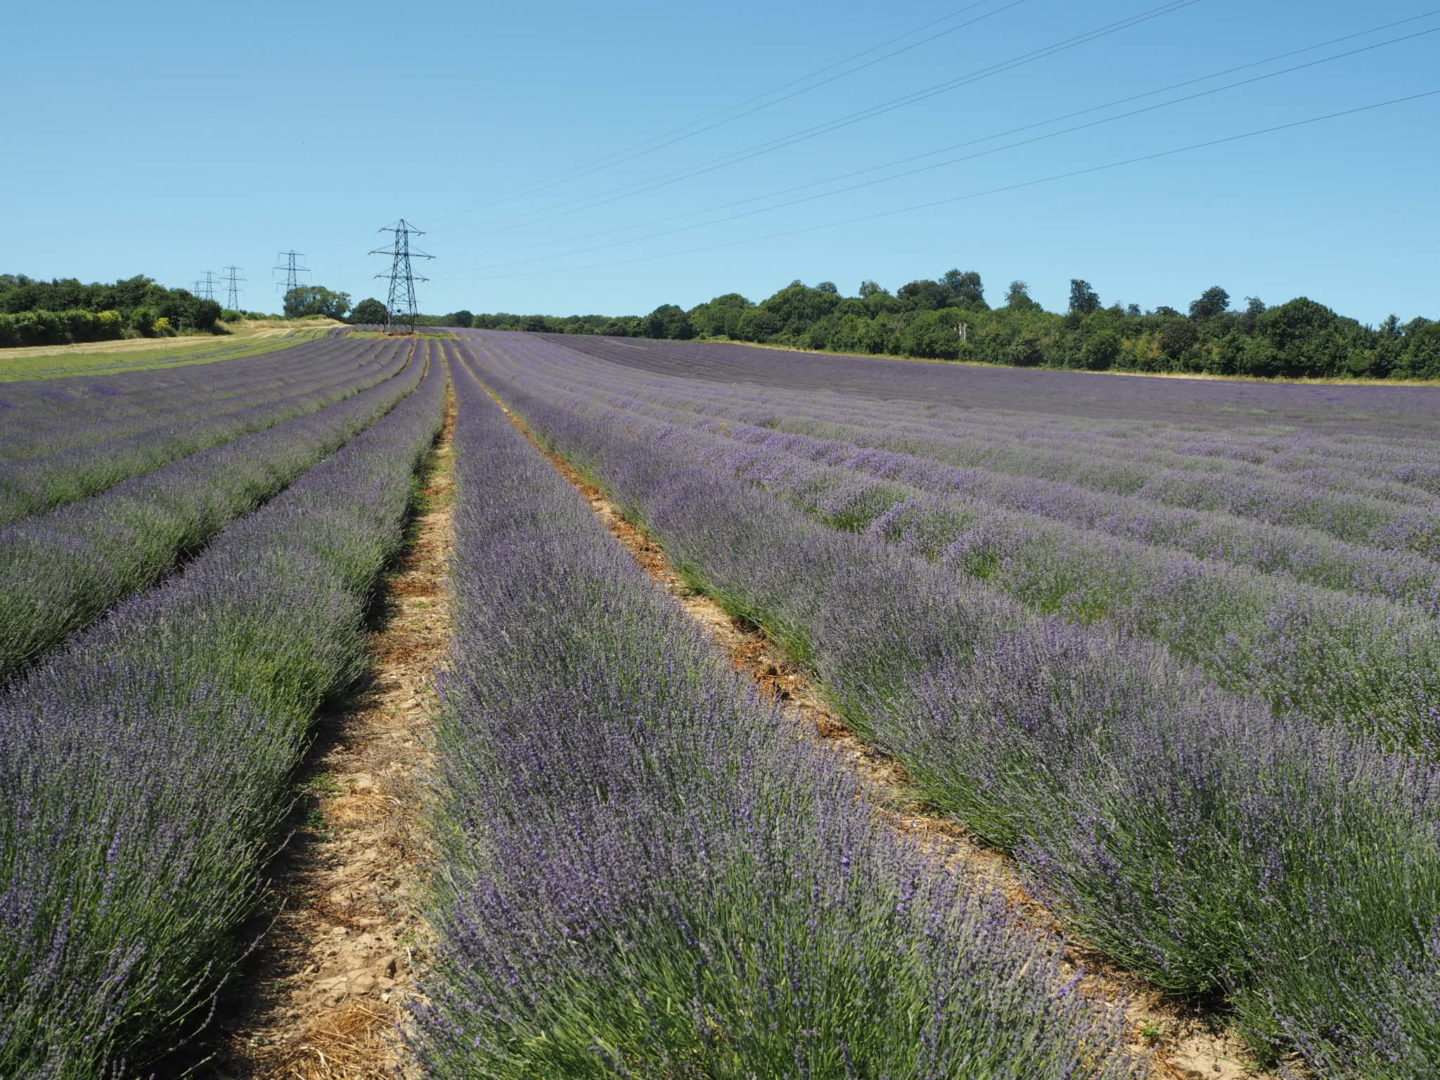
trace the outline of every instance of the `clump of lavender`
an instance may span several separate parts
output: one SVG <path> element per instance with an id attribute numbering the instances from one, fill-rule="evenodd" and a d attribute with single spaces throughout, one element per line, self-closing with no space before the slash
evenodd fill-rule
<path id="1" fill-rule="evenodd" d="M 306 743 L 308 723 L 325 696 L 352 680 L 364 664 L 363 618 L 375 580 L 400 543 L 414 467 L 439 428 L 445 376 L 437 363 L 410 396 L 258 511 L 230 525 L 176 577 L 127 601 L 0 695 L 0 1075 L 66 1080 L 142 1075 L 152 1062 L 203 1027 L 216 990 L 246 947 L 236 931 L 255 910 L 264 863 L 274 850 L 290 777 Z"/>
<path id="2" fill-rule="evenodd" d="M 69 379 L 57 393 L 26 385 L 6 389 L 13 411 L 0 435 L 0 523 L 93 495 L 121 481 L 152 470 L 184 456 L 329 405 L 392 376 L 404 363 L 404 352 L 388 344 L 361 359 L 349 343 L 332 339 L 309 342 L 243 361 L 207 366 L 201 372 L 154 370 L 95 380 Z"/>
<path id="3" fill-rule="evenodd" d="M 1126 632 L 1165 644 L 1182 660 L 1203 667 L 1223 687 L 1265 698 L 1276 710 L 1335 721 L 1396 745 L 1420 746 L 1435 737 L 1431 703 L 1440 698 L 1440 626 L 1432 615 L 1440 568 L 1422 557 L 1365 549 L 1368 579 L 1405 588 L 1406 603 L 1302 584 L 1285 571 L 1255 569 L 1183 554 L 1153 541 L 1119 538 L 1069 519 L 1085 516 L 1073 498 L 1008 498 L 1015 477 L 985 476 L 909 456 L 873 450 L 842 441 L 715 423 L 708 415 L 713 395 L 691 395 L 665 406 L 637 404 L 623 385 L 605 388 L 602 371 L 578 387 L 546 383 L 547 397 L 585 415 L 622 412 L 628 429 L 767 488 L 834 527 L 855 531 L 866 527 L 910 550 L 982 579 L 1036 611 L 1081 623 L 1110 620 Z M 1146 503 L 1138 495 L 1107 497 L 1123 506 Z M 1411 497 L 1435 502 L 1429 492 L 1415 491 Z M 1235 528 L 1255 524 L 1230 515 Z"/>
<path id="4" fill-rule="evenodd" d="M 421 1060 L 436 1077 L 794 1076 L 799 1077 L 1121 1077 L 1140 1069 L 1120 1048 L 1123 1023 L 1114 1009 L 1085 1000 L 1061 971 L 1054 941 L 1020 928 L 1001 900 L 933 864 L 872 822 L 851 779 L 786 728 L 607 535 L 584 503 L 463 375 L 459 380 L 456 636 L 440 743 L 442 864 L 433 916 L 442 947 L 419 1014 Z"/>
<path id="5" fill-rule="evenodd" d="M 592 469 L 663 541 L 690 578 L 795 647 L 854 723 L 903 759 L 929 798 L 1015 853 L 1035 881 L 1093 941 L 1179 994 L 1228 998 L 1241 1031 L 1272 1059 L 1297 1050 L 1322 1074 L 1346 1077 L 1419 1077 L 1440 1071 L 1440 1018 L 1425 967 L 1440 891 L 1436 773 L 1424 739 L 1410 756 L 1388 753 L 1375 740 L 1225 689 L 1162 647 L 1103 623 L 1041 618 L 972 575 L 930 563 L 876 537 L 837 531 L 734 476 L 731 462 L 681 420 L 664 425 L 566 390 L 567 381 L 595 378 L 591 362 L 562 347 L 485 333 L 486 377 L 552 441 Z M 1274 670 L 1316 646 L 1316 628 L 1294 609 L 1272 612 Z M 602 378 L 647 394 L 654 379 L 607 366 Z M 1290 677 L 1305 678 L 1315 665 L 1296 662 Z M 1433 722 L 1434 702 L 1411 703 Z M 706 384 L 690 382 L 698 401 Z"/>
<path id="6" fill-rule="evenodd" d="M 414 387 L 419 371 L 411 370 L 322 409 L 240 437 L 112 486 L 105 493 L 0 527 L 0 546 L 6 554 L 0 566 L 0 593 L 6 597 L 6 617 L 0 624 L 0 683 L 13 676 L 116 603 L 160 578 L 184 555 L 195 552 L 226 525 L 273 496 L 384 413 Z"/>

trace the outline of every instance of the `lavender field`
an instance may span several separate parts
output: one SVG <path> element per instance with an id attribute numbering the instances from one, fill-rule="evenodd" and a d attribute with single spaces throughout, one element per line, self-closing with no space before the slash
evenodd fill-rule
<path id="1" fill-rule="evenodd" d="M 213 999 L 251 943 L 240 931 L 255 913 L 312 718 L 327 694 L 344 687 L 364 668 L 363 619 L 386 559 L 400 545 L 414 467 L 438 429 L 447 376 L 440 350 L 399 341 L 331 346 L 316 371 L 328 374 L 289 408 L 300 416 L 196 452 L 165 465 L 132 458 L 132 478 L 53 512 L 32 514 L 6 527 L 0 571 L 7 576 L 4 636 L 10 646 L 0 702 L 0 1073 L 7 1077 L 131 1077 L 196 1038 L 213 1018 Z M 136 434 L 158 417 L 134 402 L 157 398 L 170 373 L 144 374 L 55 391 L 90 398 L 106 387 L 122 402 L 117 429 Z M 284 351 L 226 373 L 235 406 L 267 401 Z M 172 429 L 160 411 L 152 436 L 197 430 L 186 422 Z M 52 394 L 39 394 L 28 408 L 55 407 Z"/>
<path id="2" fill-rule="evenodd" d="M 420 1012 L 421 1058 L 431 1075 L 447 1077 L 916 1077 L 1114 1078 L 1138 1075 L 1143 1065 L 1124 1050 L 1118 1010 L 1078 996 L 1050 936 L 1025 928 L 997 896 L 935 866 L 876 823 L 858 802 L 855 782 L 787 725 L 608 535 L 582 499 L 489 402 L 468 371 L 456 375 L 461 404 L 455 657 L 440 736 L 444 871 L 435 913 L 440 955 Z"/>
<path id="3" fill-rule="evenodd" d="M 227 1010 L 248 993 L 274 908 L 267 891 L 318 723 L 377 661 L 366 649 L 442 442 L 454 459 L 444 623 L 449 642 L 431 727 L 415 906 L 426 930 L 407 943 L 417 972 L 394 1028 L 411 1077 L 682 1080 L 1107 1080 L 1176 1076 L 1123 995 L 1098 991 L 1077 956 L 1095 958 L 1134 991 L 1177 1004 L 1243 1048 L 1238 1075 L 1414 1080 L 1440 1075 L 1440 390 L 1200 382 L 883 361 L 726 345 L 458 330 L 453 338 L 330 339 L 208 366 L 5 385 L 0 408 L 0 1077 L 57 1080 L 206 1075 Z M 900 830 L 859 774 L 763 689 L 624 547 L 543 449 L 597 487 L 683 580 L 785 653 L 861 741 L 896 762 L 926 813 L 997 853 L 1046 916 Z M 388 1075 L 290 1069 L 255 1076 Z"/>
<path id="4" fill-rule="evenodd" d="M 486 385 L 661 542 L 692 585 L 767 632 L 815 674 L 849 723 L 904 764 L 929 804 L 1010 854 L 1075 935 L 1172 993 L 1218 1006 L 1263 1062 L 1341 1077 L 1425 1077 L 1440 1071 L 1440 770 L 1440 494 L 1440 393 L 1100 377 L 873 361 L 716 345 L 478 332 L 468 337 Z"/>

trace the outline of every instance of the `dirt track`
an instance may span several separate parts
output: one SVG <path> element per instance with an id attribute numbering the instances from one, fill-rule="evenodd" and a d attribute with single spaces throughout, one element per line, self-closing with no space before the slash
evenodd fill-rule
<path id="1" fill-rule="evenodd" d="M 448 566 L 453 544 L 453 452 L 454 402 L 451 398 L 442 435 L 424 468 L 424 505 L 413 522 L 411 543 L 385 584 L 384 609 L 370 644 L 372 662 L 367 682 L 345 706 L 321 718 L 317 740 L 301 782 L 305 796 L 295 823 L 297 831 L 278 860 L 273 887 L 284 906 L 255 956 L 242 991 L 250 1001 L 232 1017 L 221 1017 L 225 1044 L 213 1075 L 230 1080 L 375 1080 L 417 1076 L 403 1044 L 404 1003 L 413 990 L 422 933 L 415 890 L 424 877 L 429 856 L 420 783 L 431 763 L 428 732 L 436 707 L 434 677 L 448 651 L 450 632 Z"/>

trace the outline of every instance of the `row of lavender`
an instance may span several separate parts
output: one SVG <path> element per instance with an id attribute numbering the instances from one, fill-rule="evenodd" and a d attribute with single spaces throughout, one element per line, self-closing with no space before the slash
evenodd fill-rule
<path id="1" fill-rule="evenodd" d="M 1283 569 L 1237 564 L 1116 535 L 1126 512 L 1148 513 L 1144 498 L 1108 495 L 1110 532 L 1074 521 L 1089 492 L 1051 482 L 1045 488 L 995 472 L 949 466 L 927 458 L 772 430 L 729 417 L 727 389 L 693 383 L 658 400 L 652 379 L 640 391 L 648 400 L 636 401 L 624 369 L 595 365 L 554 369 L 522 339 L 512 343 L 552 399 L 593 415 L 622 415 L 628 429 L 655 439 L 678 429 L 695 452 L 736 475 L 785 495 L 793 504 L 840 528 L 865 529 L 979 579 L 1039 612 L 1083 624 L 1104 620 L 1123 632 L 1163 643 L 1228 689 L 1261 696 L 1277 710 L 1336 721 L 1396 744 L 1428 748 L 1440 735 L 1440 620 L 1440 565 L 1428 558 L 1329 542 L 1298 529 L 1284 530 L 1293 536 L 1314 538 L 1336 566 L 1350 568 L 1349 589 L 1310 585 Z M 1205 531 L 1239 536 L 1236 549 L 1283 542 L 1275 527 L 1232 516 Z M 768 408 L 777 413 L 793 404 L 787 395 L 774 394 Z M 1425 512 L 1440 521 L 1434 498 L 1416 489 L 1427 500 Z M 1364 585 L 1401 596 L 1364 595 Z M 1215 515 L 1186 511 L 1195 520 Z"/>
<path id="2" fill-rule="evenodd" d="M 544 335 L 555 343 L 646 371 L 723 382 L 745 381 L 759 386 L 824 392 L 837 389 L 866 400 L 941 404 L 1131 421 L 1138 417 L 1190 425 L 1198 420 L 1214 430 L 1301 426 L 1328 434 L 1434 437 L 1440 421 L 1440 389 L 1380 386 L 1350 386 L 1116 376 L 1104 374 L 915 362 L 898 363 L 882 358 L 773 350 L 738 344 L 593 337 L 582 335 Z"/>
<path id="3" fill-rule="evenodd" d="M 740 478 L 715 457 L 714 441 L 677 425 L 656 432 L 620 411 L 591 410 L 544 385 L 544 368 L 580 379 L 593 362 L 554 345 L 508 357 L 516 342 L 488 333 L 480 338 L 488 381 L 548 438 L 597 473 L 656 532 L 690 579 L 765 628 L 815 668 L 847 717 L 904 760 L 929 799 L 1017 857 L 1022 867 L 1084 936 L 1124 963 L 1181 994 L 1226 996 L 1242 1032 L 1268 1057 L 1298 1051 L 1320 1075 L 1393 1079 L 1435 1075 L 1440 1060 L 1440 774 L 1297 712 L 1278 716 L 1263 702 L 1224 691 L 1160 648 L 1101 623 L 1085 626 L 1038 616 L 972 576 L 911 554 L 875 536 L 837 531 Z"/>
<path id="4" fill-rule="evenodd" d="M 1330 435 L 1311 427 L 1279 426 L 1287 417 L 1254 418 L 1257 429 L 1208 426 L 1212 419 L 1199 413 L 1184 424 L 1137 415 L 1123 422 L 1046 413 L 1053 404 L 1041 396 L 1028 411 L 1017 402 L 1004 409 L 868 399 L 849 392 L 799 393 L 781 388 L 700 380 L 708 399 L 719 395 L 750 411 L 739 416 L 781 431 L 833 436 L 863 446 L 914 453 L 959 466 L 986 468 L 1011 475 L 1055 479 L 1100 492 L 1141 497 L 1165 505 L 1215 510 L 1231 506 L 1237 514 L 1276 523 L 1337 530 L 1364 540 L 1409 506 L 1424 505 L 1440 486 L 1440 454 L 1431 438 Z M 697 386 L 697 381 L 624 370 L 626 383 L 663 390 Z M 962 385 L 975 374 L 967 369 L 947 370 Z M 1220 476 L 1230 481 L 1223 485 L 1193 485 Z M 1331 500 L 1319 511 L 1312 505 L 1318 495 Z M 773 365 L 787 368 L 792 359 L 784 353 Z"/>
<path id="5" fill-rule="evenodd" d="M 45 1080 L 89 1080 L 140 1075 L 156 1055 L 180 1044 L 207 1021 L 207 1005 L 244 950 L 236 930 L 252 914 L 310 720 L 326 695 L 349 682 L 364 664 L 363 620 L 377 576 L 400 542 L 415 467 L 438 431 L 446 379 L 434 356 L 426 376 L 407 398 L 261 509 L 226 529 L 181 574 L 120 606 L 0 697 L 0 1075 Z"/>
<path id="6" fill-rule="evenodd" d="M 1139 421 L 1120 426 L 1073 418 L 1018 417 L 990 411 L 925 408 L 929 418 L 917 420 L 915 404 L 871 403 L 846 396 L 709 385 L 704 396 L 704 413 L 760 427 L 772 435 L 812 436 L 842 452 L 880 450 L 953 466 L 965 477 L 998 478 L 1021 491 L 1043 512 L 1056 513 L 1055 494 L 1069 497 L 1091 520 L 1104 521 L 1118 500 L 1141 503 L 1162 522 L 1191 522 L 1190 510 L 1288 530 L 1318 533 L 1340 543 L 1372 544 L 1390 552 L 1433 551 L 1437 538 L 1435 503 L 1440 490 L 1440 453 L 1433 440 L 1321 437 L 1309 432 L 1255 437 Z M 691 407 L 683 391 L 694 387 L 678 379 L 639 378 L 628 372 L 625 381 L 646 399 L 677 409 Z"/>
<path id="7" fill-rule="evenodd" d="M 987 407 L 983 401 L 888 401 L 861 396 L 842 388 L 801 392 L 759 383 L 720 384 L 711 389 L 725 389 L 768 414 L 778 429 L 817 433 L 816 428 L 834 428 L 847 438 L 852 431 L 874 438 L 928 444 L 932 450 L 1002 459 L 1021 447 L 1060 452 L 1036 458 L 1038 464 L 1130 492 L 1161 481 L 1170 469 L 1239 478 L 1299 479 L 1308 490 L 1322 485 L 1380 498 L 1408 498 L 1403 486 L 1414 485 L 1432 493 L 1440 490 L 1440 456 L 1431 437 L 1401 434 L 1341 434 L 1318 431 L 1286 412 L 1253 416 L 1251 426 L 1238 426 L 1241 410 L 1228 410 L 1226 423 L 1201 413 L 1183 419 L 1163 420 L 1140 413 L 1123 420 L 1046 412 L 1055 404 L 1041 396 L 1034 402 L 1015 400 L 1000 408 Z M 642 371 L 621 363 L 632 376 L 658 388 L 675 382 L 675 377 Z M 577 351 L 611 353 L 602 339 L 576 339 Z M 985 433 L 985 440 L 954 444 L 961 428 Z M 1088 461 L 1074 457 L 1081 448 L 1106 464 L 1091 474 Z M 776 395 L 799 406 L 780 413 L 773 408 Z M 1133 463 L 1141 451 L 1152 467 L 1147 471 L 1135 471 Z M 949 368 L 946 375 L 967 381 L 974 372 Z M 776 363 L 788 368 L 794 360 L 787 354 Z"/>
<path id="8" fill-rule="evenodd" d="M 10 394 L 15 411 L 0 411 L 5 423 L 0 439 L 0 523 L 98 493 L 112 485 L 198 451 L 339 401 L 391 376 L 405 360 L 402 348 L 367 348 L 358 356 L 353 345 L 333 339 L 265 354 L 250 363 L 221 364 L 209 369 L 213 380 L 190 390 L 169 385 L 169 380 L 138 373 L 129 377 L 135 385 L 106 383 L 86 394 L 64 388 L 23 401 L 20 395 Z"/>
<path id="9" fill-rule="evenodd" d="M 1084 486 L 1074 480 L 1000 470 L 1013 459 L 987 430 L 974 437 L 974 417 L 961 429 L 954 417 L 922 438 L 904 433 L 912 424 L 880 415 L 858 424 L 853 407 L 843 409 L 849 421 L 795 419 L 798 413 L 818 411 L 814 400 L 784 397 L 784 418 L 774 393 L 765 394 L 763 403 L 736 388 L 711 388 L 700 398 L 682 386 L 665 392 L 635 385 L 626 405 L 643 414 L 674 421 L 684 412 L 688 426 L 726 436 L 776 456 L 835 466 L 872 479 L 893 480 L 922 491 L 955 496 L 996 507 L 1077 525 L 1115 539 L 1174 548 L 1188 554 L 1267 572 L 1279 572 L 1311 585 L 1369 593 L 1427 606 L 1440 601 L 1440 565 L 1418 552 L 1361 546 L 1303 526 L 1270 523 L 1261 500 L 1253 499 L 1261 515 L 1248 517 L 1222 509 L 1169 505 L 1148 496 L 1141 480 L 1127 482 L 1118 490 Z M 1419 489 L 1403 489 L 1406 502 L 1431 509 L 1434 500 L 1424 479 Z M 1096 449 L 1088 442 L 1065 457 L 1073 468 L 1083 468 Z M 1139 446 L 1131 446 L 1128 472 L 1146 473 Z M 966 461 L 963 446 L 985 450 L 986 461 Z M 1187 458 L 1187 471 L 1206 470 L 1208 457 Z M 1397 529 L 1378 533 L 1378 542 L 1404 542 Z M 1408 451 L 1384 444 L 1385 460 L 1393 462 Z M 1214 491 L 1233 486 L 1225 479 Z"/>
<path id="10" fill-rule="evenodd" d="M 1163 506 L 1220 511 L 1251 519 L 1324 532 L 1339 539 L 1397 550 L 1440 551 L 1440 525 L 1433 498 L 1440 489 L 1440 391 L 1383 389 L 1226 386 L 1225 408 L 1204 408 L 1209 385 L 1152 379 L 1144 394 L 1125 393 L 1143 380 L 1089 376 L 1105 389 L 1102 409 L 1082 395 L 1062 398 L 1046 385 L 1048 373 L 1002 372 L 890 363 L 889 380 L 902 385 L 913 367 L 927 368 L 929 398 L 893 401 L 866 397 L 846 384 L 844 358 L 831 358 L 832 392 L 788 392 L 784 377 L 818 358 L 761 352 L 768 359 L 761 373 L 751 363 L 736 365 L 758 398 L 765 425 L 806 434 L 829 434 L 867 446 L 918 453 L 946 463 L 1033 478 L 1058 480 L 1104 493 L 1139 497 Z M 577 349 L 600 353 L 619 365 L 637 353 L 632 345 L 576 337 Z M 723 383 L 730 368 L 689 363 L 701 385 Z M 1135 409 L 1121 421 L 1102 422 L 1082 414 L 1087 407 L 1104 417 L 1129 400 Z M 1365 417 L 1369 425 L 1362 434 L 1336 434 L 1330 428 L 1351 417 Z M 1396 409 L 1412 396 L 1415 413 L 1386 416 L 1376 410 L 1381 399 Z M 1304 394 L 1329 391 L 1337 400 L 1327 413 Z M 696 386 L 696 380 L 650 375 L 651 385 Z M 1164 420 L 1147 412 L 1166 399 L 1179 416 Z M 652 342 L 644 357 L 665 353 Z"/>
<path id="11" fill-rule="evenodd" d="M 99 495 L 0 527 L 0 595 L 5 596 L 5 618 L 0 623 L 0 682 L 12 677 L 119 601 L 156 580 L 189 553 L 199 549 L 230 522 L 271 497 L 380 416 L 413 389 L 421 374 L 420 365 L 412 364 L 405 370 L 340 402 L 188 456 L 115 485 Z"/>
<path id="12" fill-rule="evenodd" d="M 1020 928 L 999 898 L 939 867 L 871 820 L 851 779 L 792 730 L 610 538 L 575 491 L 528 445 L 468 375 L 458 375 L 456 629 L 439 742 L 441 871 L 433 914 L 440 951 L 419 1015 L 421 1062 L 434 1077 L 703 1077 L 731 1080 L 759 1077 L 1084 1078 L 1132 1076 L 1143 1068 L 1122 1051 L 1119 1011 L 1085 999 L 1061 973 L 1054 942 Z"/>
<path id="13" fill-rule="evenodd" d="M 338 339 L 308 342 L 215 363 L 46 380 L 17 381 L 0 384 L 0 414 L 7 421 L 0 431 L 0 460 L 29 456 L 49 447 L 56 434 L 56 418 L 77 418 L 81 422 L 57 434 L 67 446 L 104 441 L 152 419 L 162 424 L 186 416 L 189 402 L 198 402 L 201 409 L 228 400 L 239 401 L 259 390 L 280 384 L 292 366 L 308 368 L 318 355 L 346 355 L 353 361 L 367 362 L 379 350 L 354 351 Z"/>
<path id="14" fill-rule="evenodd" d="M 680 407 L 699 385 L 709 414 L 781 432 L 814 435 L 854 448 L 888 450 L 961 467 L 969 477 L 995 476 L 1032 494 L 1031 501 L 1041 507 L 1066 494 L 1101 522 L 1108 516 L 1106 502 L 1085 502 L 1100 495 L 1137 501 L 1167 522 L 1186 519 L 1175 511 L 1202 510 L 1248 522 L 1330 534 L 1337 531 L 1393 551 L 1426 546 L 1424 519 L 1414 520 L 1413 511 L 1429 509 L 1432 527 L 1440 457 L 1434 440 L 1324 436 L 1310 429 L 1264 436 L 1205 428 L 1200 416 L 1186 426 L 1137 417 L 1123 424 L 1035 412 L 870 401 L 845 392 L 800 394 L 763 386 L 722 384 L 649 375 L 622 366 L 618 374 L 638 396 Z M 949 369 L 958 380 L 971 373 Z"/>

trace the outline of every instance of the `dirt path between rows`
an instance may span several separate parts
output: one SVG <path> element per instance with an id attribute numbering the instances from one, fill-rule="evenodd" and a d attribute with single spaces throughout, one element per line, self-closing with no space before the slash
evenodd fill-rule
<path id="1" fill-rule="evenodd" d="M 1224 1031 L 1220 1022 L 1172 1001 L 1148 982 L 1112 964 L 1101 954 L 1065 936 L 1057 917 L 1031 896 L 1013 859 L 976 841 L 955 820 L 930 814 L 916 799 L 903 764 L 857 737 L 830 707 L 805 670 L 762 632 L 734 620 L 715 600 L 693 591 L 676 571 L 662 547 L 623 516 L 617 505 L 559 455 L 546 450 L 522 419 L 496 398 L 503 411 L 527 438 L 585 498 L 616 539 L 692 618 L 703 625 L 739 671 L 749 674 L 767 698 L 780 704 L 784 713 L 859 776 L 876 813 L 948 866 L 956 867 L 996 888 L 1027 921 L 1062 935 L 1070 962 L 1087 970 L 1083 988 L 1098 998 L 1127 1002 L 1134 1048 L 1155 1053 L 1155 1080 L 1265 1080 L 1275 1075 L 1253 1067 L 1242 1044 Z"/>
<path id="2" fill-rule="evenodd" d="M 422 932 L 416 892 L 429 858 L 421 782 L 432 764 L 428 732 L 436 708 L 435 675 L 447 654 L 450 634 L 449 561 L 453 546 L 453 433 L 456 405 L 448 398 L 443 433 L 421 470 L 423 502 L 412 522 L 409 544 L 385 582 L 380 624 L 370 640 L 371 667 L 365 683 L 343 708 L 321 717 L 315 746 L 302 777 L 296 834 L 279 857 L 272 886 L 284 906 L 252 959 L 251 975 L 239 989 L 248 999 L 231 1020 L 220 1018 L 224 1042 L 212 1075 L 223 1080 L 385 1080 L 420 1076 L 403 1043 L 404 1003 L 413 993 Z"/>

